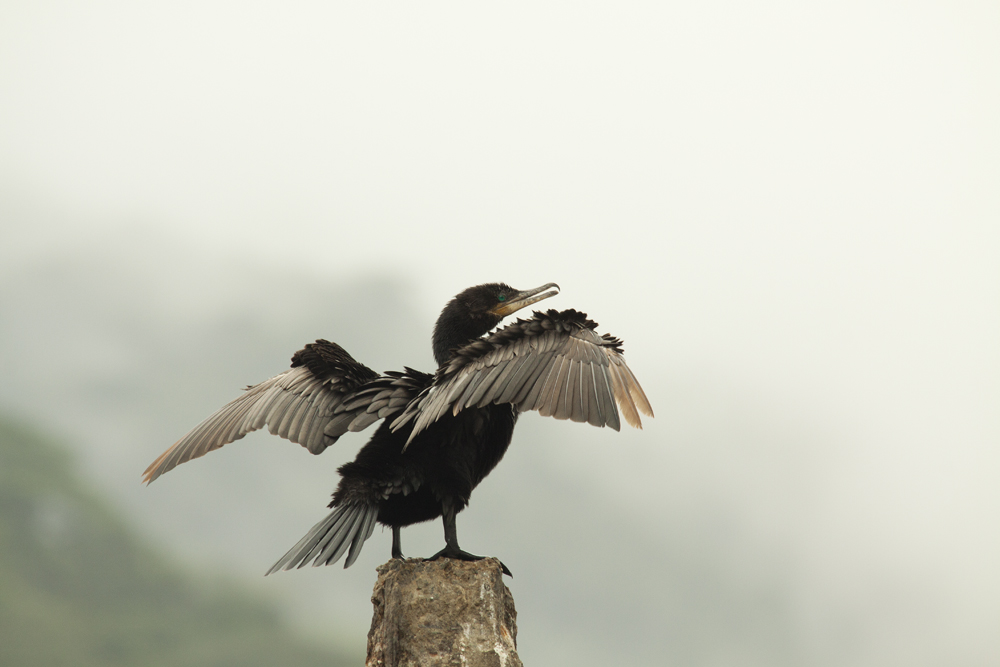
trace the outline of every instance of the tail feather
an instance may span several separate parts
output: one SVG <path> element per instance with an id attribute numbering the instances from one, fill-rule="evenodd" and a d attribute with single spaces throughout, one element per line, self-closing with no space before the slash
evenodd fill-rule
<path id="1" fill-rule="evenodd" d="M 377 511 L 366 513 L 365 521 L 361 529 L 355 535 L 350 547 L 347 558 L 344 565 L 345 569 L 353 564 L 359 555 L 365 541 L 372 535 L 375 525 L 377 517 Z"/>
<path id="2" fill-rule="evenodd" d="M 349 547 L 350 551 L 344 567 L 348 567 L 357 559 L 364 543 L 372 534 L 378 513 L 378 507 L 361 504 L 339 506 L 317 524 L 268 570 L 265 576 L 281 570 L 288 570 L 298 567 L 303 567 L 312 559 L 314 566 L 329 565 L 337 562 Z"/>
<path id="3" fill-rule="evenodd" d="M 352 520 L 353 514 L 347 511 L 341 511 L 328 517 L 329 521 L 323 521 L 310 531 L 314 538 L 298 550 L 299 558 L 298 568 L 304 567 L 310 559 L 316 558 L 339 533 L 343 530 L 344 526 Z"/>
<path id="4" fill-rule="evenodd" d="M 345 522 L 337 531 L 334 537 L 313 561 L 314 566 L 333 564 L 338 561 L 347 550 L 364 521 L 364 512 L 353 513 L 349 521 Z"/>

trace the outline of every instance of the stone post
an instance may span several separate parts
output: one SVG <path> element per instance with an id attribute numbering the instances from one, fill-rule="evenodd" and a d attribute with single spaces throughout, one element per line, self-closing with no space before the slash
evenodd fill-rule
<path id="1" fill-rule="evenodd" d="M 500 562 L 492 558 L 471 562 L 443 558 L 435 561 L 425 561 L 421 559 L 394 560 L 377 567 L 378 577 L 373 593 L 374 616 L 368 639 L 367 667 L 523 667 L 516 653 L 516 614 L 512 596 L 503 581 Z"/>

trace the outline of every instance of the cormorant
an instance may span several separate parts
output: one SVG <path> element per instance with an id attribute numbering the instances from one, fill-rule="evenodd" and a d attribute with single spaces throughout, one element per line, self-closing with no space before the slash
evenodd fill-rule
<path id="1" fill-rule="evenodd" d="M 400 528 L 442 516 L 446 546 L 431 558 L 482 559 L 464 551 L 458 545 L 455 516 L 467 506 L 471 493 L 506 453 L 519 413 L 534 409 L 547 416 L 621 429 L 617 405 L 630 425 L 641 429 L 639 413 L 653 414 L 644 392 L 623 359 L 620 339 L 595 333 L 597 324 L 576 310 L 538 312 L 487 335 L 504 317 L 559 292 L 558 285 L 551 283 L 521 292 L 499 282 L 466 288 L 445 306 L 433 330 L 433 352 L 439 367 L 433 375 L 410 369 L 378 375 L 334 343 L 320 339 L 294 354 L 290 369 L 253 387 L 202 422 L 154 461 L 143 474 L 147 484 L 179 464 L 203 455 L 266 425 L 269 431 L 319 454 L 347 431 L 361 431 L 380 419 L 383 423 L 353 461 L 339 467 L 341 479 L 329 507 L 334 508 L 268 571 L 332 564 L 347 552 L 345 568 L 354 563 L 376 522 L 392 528 L 392 557 L 401 559 Z"/>

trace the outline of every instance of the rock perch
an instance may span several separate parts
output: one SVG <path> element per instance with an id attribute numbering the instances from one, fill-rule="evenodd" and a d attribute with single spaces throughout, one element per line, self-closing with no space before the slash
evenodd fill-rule
<path id="1" fill-rule="evenodd" d="M 516 653 L 516 613 L 512 596 L 503 581 L 500 561 L 491 558 L 470 562 L 443 558 L 432 562 L 419 559 L 392 560 L 376 568 L 379 575 L 373 593 L 374 616 L 368 639 L 367 667 L 523 667 Z"/>

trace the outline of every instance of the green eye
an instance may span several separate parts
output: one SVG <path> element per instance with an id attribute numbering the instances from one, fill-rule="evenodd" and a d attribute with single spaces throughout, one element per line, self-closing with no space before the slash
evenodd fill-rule
<path id="1" fill-rule="evenodd" d="M 498 296 L 498 301 L 503 302 L 506 300 L 506 296 L 502 294 L 501 294 L 499 295 Z"/>

